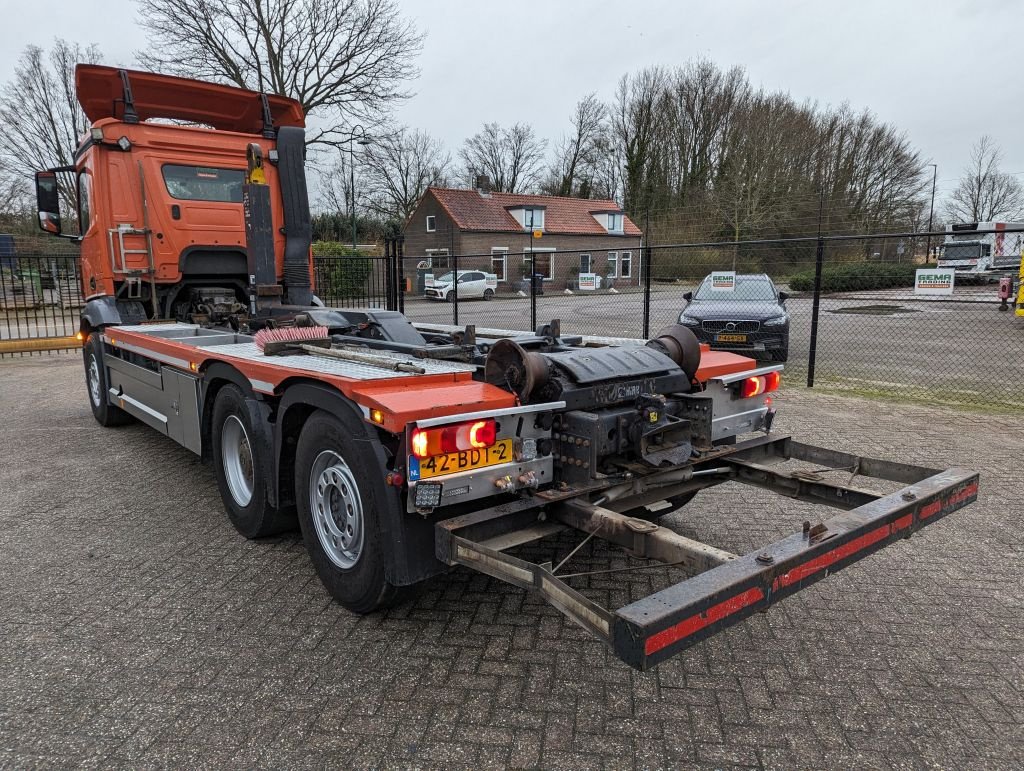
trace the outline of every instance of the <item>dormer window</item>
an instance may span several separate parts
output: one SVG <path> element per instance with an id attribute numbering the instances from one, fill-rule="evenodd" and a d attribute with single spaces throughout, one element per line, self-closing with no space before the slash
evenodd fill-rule
<path id="1" fill-rule="evenodd" d="M 524 208 L 523 212 L 524 220 L 524 229 L 531 231 L 544 229 L 544 214 L 545 210 L 542 208 Z"/>
<path id="2" fill-rule="evenodd" d="M 623 214 L 621 213 L 611 212 L 607 214 L 607 230 L 611 233 L 619 233 L 623 232 Z"/>

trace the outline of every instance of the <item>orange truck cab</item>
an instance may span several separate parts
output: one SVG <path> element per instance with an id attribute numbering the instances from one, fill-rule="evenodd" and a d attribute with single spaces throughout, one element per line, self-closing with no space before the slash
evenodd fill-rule
<path id="1" fill-rule="evenodd" d="M 82 325 L 95 327 L 114 320 L 131 321 L 156 318 L 181 319 L 198 314 L 223 318 L 254 313 L 254 297 L 274 298 L 278 303 L 308 306 L 312 296 L 309 214 L 304 168 L 304 118 L 300 105 L 292 99 L 191 80 L 93 65 L 78 65 L 75 76 L 79 100 L 92 125 L 75 152 L 75 167 L 52 169 L 36 174 L 41 228 L 61 236 L 60 195 L 75 199 L 77 214 L 81 252 L 81 276 L 87 304 Z M 243 209 L 248 191 L 262 223 L 264 242 L 253 255 Z M 248 155 L 254 155 L 258 180 L 249 180 Z"/>

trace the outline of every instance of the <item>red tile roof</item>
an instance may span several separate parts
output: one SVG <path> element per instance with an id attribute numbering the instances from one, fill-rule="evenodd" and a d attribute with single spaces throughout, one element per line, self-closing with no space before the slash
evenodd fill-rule
<path id="1" fill-rule="evenodd" d="M 509 209 L 526 206 L 536 206 L 545 208 L 544 232 L 550 234 L 609 235 L 592 214 L 596 212 L 622 212 L 621 208 L 614 201 L 537 195 L 520 195 L 495 192 L 483 197 L 476 189 L 456 189 L 431 187 L 427 190 L 435 197 L 461 231 L 523 232 L 523 228 L 510 213 Z M 625 215 L 623 235 L 640 236 L 642 231 Z"/>

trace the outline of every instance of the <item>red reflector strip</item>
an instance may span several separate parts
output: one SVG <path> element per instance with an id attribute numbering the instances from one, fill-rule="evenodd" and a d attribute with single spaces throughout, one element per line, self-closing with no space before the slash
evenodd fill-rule
<path id="1" fill-rule="evenodd" d="M 889 536 L 893 530 L 891 525 L 886 524 L 852 540 L 833 550 L 793 568 L 788 572 L 777 577 L 773 583 L 773 591 L 789 586 L 832 565 L 840 560 L 866 548 Z"/>
<path id="2" fill-rule="evenodd" d="M 760 588 L 754 587 L 710 607 L 704 611 L 689 617 L 668 628 L 649 637 L 645 642 L 645 654 L 650 655 L 698 631 L 763 599 L 764 595 Z"/>

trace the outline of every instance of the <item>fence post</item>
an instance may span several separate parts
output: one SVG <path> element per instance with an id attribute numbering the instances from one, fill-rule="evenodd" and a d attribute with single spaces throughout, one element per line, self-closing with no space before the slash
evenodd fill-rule
<path id="1" fill-rule="evenodd" d="M 820 303 L 822 273 L 825 243 L 819 234 L 816 247 L 815 270 L 809 350 L 808 357 L 807 387 L 812 388 L 814 384 Z"/>
<path id="2" fill-rule="evenodd" d="M 459 268 L 458 257 L 452 249 L 453 279 L 453 325 L 459 326 L 459 284 L 458 280 Z"/>
<path id="3" fill-rule="evenodd" d="M 396 298 L 394 293 L 397 280 L 393 262 L 394 258 L 394 239 L 387 236 L 384 240 L 384 258 L 385 310 L 395 310 L 397 306 Z"/>
<path id="4" fill-rule="evenodd" d="M 533 260 L 532 243 L 531 248 L 530 271 L 528 277 L 530 292 L 530 331 L 534 332 L 537 328 L 536 283 L 535 277 L 536 273 L 535 261 Z"/>
<path id="5" fill-rule="evenodd" d="M 397 289 L 398 311 L 404 314 L 405 277 L 404 274 L 404 235 L 400 235 L 396 238 L 395 251 L 398 278 Z"/>
<path id="6" fill-rule="evenodd" d="M 650 338 L 651 281 L 652 269 L 652 249 L 648 243 L 643 250 L 644 289 L 643 312 L 643 325 L 642 336 L 645 340 Z"/>

